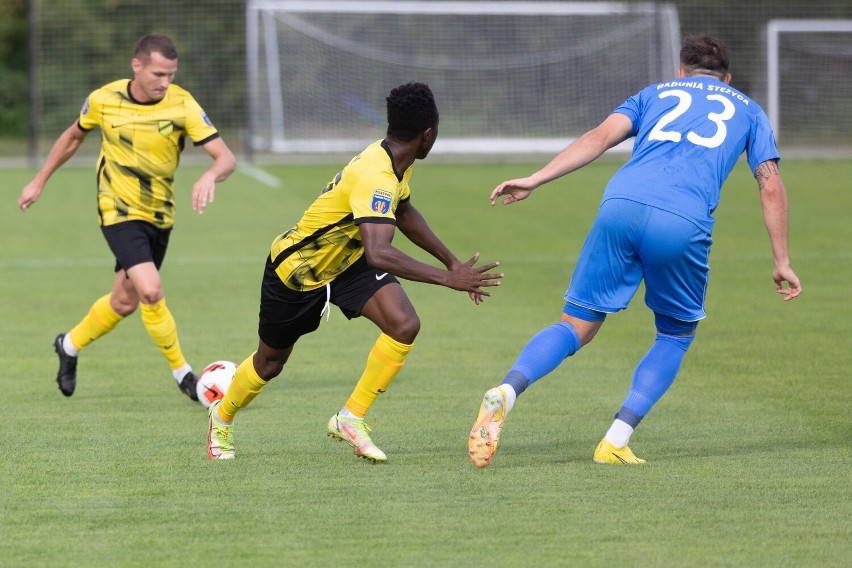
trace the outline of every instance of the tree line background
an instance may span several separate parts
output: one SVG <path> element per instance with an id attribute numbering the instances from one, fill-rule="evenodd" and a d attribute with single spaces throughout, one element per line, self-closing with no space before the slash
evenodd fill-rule
<path id="1" fill-rule="evenodd" d="M 178 83 L 194 93 L 221 130 L 239 133 L 246 122 L 245 1 L 235 0 L 0 0 L 0 138 L 23 139 L 34 133 L 50 141 L 71 122 L 88 92 L 111 80 L 130 75 L 132 47 L 138 37 L 152 30 L 172 35 L 181 54 Z M 765 88 L 764 38 L 761 32 L 768 20 L 775 18 L 852 18 L 852 3 L 847 0 L 755 0 L 745 3 L 740 0 L 672 0 L 678 9 L 682 33 L 708 33 L 725 39 L 732 53 L 735 86 L 759 99 Z"/>
<path id="2" fill-rule="evenodd" d="M 90 91 L 112 80 L 131 76 L 130 62 L 135 42 L 141 35 L 154 31 L 168 34 L 175 41 L 180 57 L 177 83 L 194 93 L 221 130 L 238 129 L 245 119 L 245 1 L 232 0 L 0 0 L 0 137 L 20 138 L 29 136 L 33 128 L 49 142 L 74 120 L 83 100 Z"/>

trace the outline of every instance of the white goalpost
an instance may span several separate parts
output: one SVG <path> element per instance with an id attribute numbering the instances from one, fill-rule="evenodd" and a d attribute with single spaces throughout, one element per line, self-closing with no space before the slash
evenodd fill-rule
<path id="1" fill-rule="evenodd" d="M 851 143 L 850 129 L 852 125 L 852 75 L 852 20 L 794 19 L 778 19 L 768 21 L 766 29 L 767 73 L 767 114 L 776 136 L 802 143 L 814 140 L 840 140 Z"/>
<path id="2" fill-rule="evenodd" d="M 253 150 L 279 153 L 356 151 L 383 134 L 385 123 L 385 98 L 392 87 L 411 81 L 425 82 L 433 89 L 441 116 L 441 134 L 435 147 L 435 153 L 555 153 L 575 137 L 597 124 L 621 101 L 648 84 L 674 77 L 678 64 L 680 34 L 677 10 L 672 5 L 654 2 L 384 1 L 331 1 L 248 0 L 247 7 L 247 72 L 249 103 L 249 144 Z"/>

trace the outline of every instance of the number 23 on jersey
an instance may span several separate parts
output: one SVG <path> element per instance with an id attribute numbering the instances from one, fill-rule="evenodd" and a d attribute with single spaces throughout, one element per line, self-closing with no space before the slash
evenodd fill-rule
<path id="1" fill-rule="evenodd" d="M 709 112 L 706 118 L 717 126 L 715 133 L 709 137 L 702 136 L 692 131 L 686 132 L 686 139 L 693 144 L 709 148 L 716 148 L 724 142 L 727 134 L 727 128 L 725 122 L 731 119 L 735 113 L 735 106 L 725 95 L 715 94 L 708 94 L 705 98 L 709 101 L 718 101 L 721 105 L 721 112 Z M 693 96 L 688 92 L 677 89 L 662 92 L 658 95 L 661 99 L 668 97 L 676 97 L 680 100 L 675 107 L 660 118 L 649 134 L 648 139 L 660 141 L 681 142 L 683 133 L 673 130 L 666 130 L 666 127 L 689 110 L 693 103 Z"/>

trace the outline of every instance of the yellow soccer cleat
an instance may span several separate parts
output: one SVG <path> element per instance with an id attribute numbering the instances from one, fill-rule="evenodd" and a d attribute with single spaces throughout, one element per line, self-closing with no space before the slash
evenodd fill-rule
<path id="1" fill-rule="evenodd" d="M 387 458 L 386 454 L 373 443 L 369 435 L 370 427 L 362 420 L 356 420 L 345 418 L 336 414 L 328 421 L 328 435 L 341 441 L 344 441 L 354 448 L 355 455 L 373 462 L 384 462 Z"/>
<path id="2" fill-rule="evenodd" d="M 208 458 L 216 460 L 227 460 L 235 458 L 235 447 L 233 441 L 233 426 L 220 423 L 215 416 L 216 411 L 221 401 L 216 401 L 209 407 L 209 414 L 207 448 Z"/>
<path id="3" fill-rule="evenodd" d="M 499 443 L 499 439 L 506 415 L 506 394 L 502 389 L 496 387 L 487 391 L 483 397 L 477 418 L 470 432 L 468 443 L 469 456 L 473 464 L 480 469 L 489 465 Z"/>
<path id="4" fill-rule="evenodd" d="M 620 447 L 616 447 L 604 438 L 598 445 L 594 453 L 593 459 L 595 463 L 602 464 L 645 464 L 645 460 L 636 457 L 627 445 Z"/>

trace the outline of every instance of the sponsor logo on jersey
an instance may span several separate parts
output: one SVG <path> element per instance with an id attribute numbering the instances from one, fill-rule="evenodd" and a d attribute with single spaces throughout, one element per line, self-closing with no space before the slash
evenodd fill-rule
<path id="1" fill-rule="evenodd" d="M 389 212 L 391 205 L 393 194 L 387 190 L 375 189 L 373 193 L 371 207 L 372 211 L 382 214 L 385 214 Z"/>

